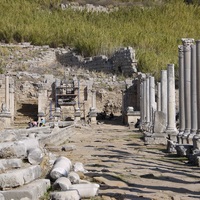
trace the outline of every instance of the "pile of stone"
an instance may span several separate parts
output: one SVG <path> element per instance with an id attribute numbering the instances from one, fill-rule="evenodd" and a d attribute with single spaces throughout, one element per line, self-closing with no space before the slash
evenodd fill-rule
<path id="1" fill-rule="evenodd" d="M 60 157 L 56 159 L 52 168 L 50 172 L 50 176 L 53 181 L 54 181 L 52 185 L 53 192 L 50 192 L 50 198 L 53 199 L 71 199 L 78 200 L 84 198 L 88 198 L 96 196 L 98 192 L 99 186 L 99 185 L 95 183 L 91 183 L 85 180 L 81 180 L 79 174 L 79 172 L 85 173 L 86 171 L 83 166 L 83 164 L 78 162 L 73 165 L 69 159 L 63 156 L 60 156 Z"/>
<path id="2" fill-rule="evenodd" d="M 73 165 L 69 159 L 63 156 L 57 157 L 48 151 L 48 144 L 46 147 L 46 142 L 50 142 L 50 141 L 56 145 L 59 139 L 74 134 L 70 126 L 68 127 L 56 130 L 48 126 L 44 127 L 38 127 L 29 129 L 7 130 L 1 131 L 0 148 L 0 200 L 9 200 L 11 199 L 20 200 L 24 199 L 29 200 L 37 200 L 47 194 L 50 187 L 54 190 L 50 194 L 50 199 L 71 199 L 78 200 L 84 197 L 92 197 L 98 194 L 99 184 L 91 183 L 85 180 L 81 180 L 79 173 L 83 175 L 86 171 L 82 163 L 77 162 Z M 66 150 L 67 147 L 63 147 L 62 150 Z"/>

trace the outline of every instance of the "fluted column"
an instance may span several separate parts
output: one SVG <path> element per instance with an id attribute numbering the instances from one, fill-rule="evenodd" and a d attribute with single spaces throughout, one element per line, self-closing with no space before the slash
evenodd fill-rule
<path id="1" fill-rule="evenodd" d="M 188 137 L 188 143 L 190 144 L 194 143 L 192 141 L 193 137 L 196 133 L 197 129 L 197 85 L 196 80 L 197 82 L 196 71 L 196 45 L 191 45 L 191 132 Z"/>
<path id="2" fill-rule="evenodd" d="M 177 137 L 179 145 L 181 142 L 182 144 L 182 138 L 181 138 L 184 132 L 185 128 L 185 104 L 184 87 L 184 66 L 183 45 L 179 45 L 178 47 L 179 53 L 179 132 Z"/>
<path id="3" fill-rule="evenodd" d="M 168 117 L 167 123 L 167 127 L 166 131 L 169 136 L 170 140 L 176 141 L 177 139 L 177 134 L 178 132 L 176 126 L 176 113 L 175 92 L 175 81 L 174 68 L 174 64 L 168 64 L 167 69 L 167 83 L 168 83 L 167 87 L 167 91 L 168 95 L 167 96 L 168 110 L 167 114 L 168 112 L 167 119 Z"/>
<path id="4" fill-rule="evenodd" d="M 184 60 L 184 87 L 185 109 L 185 128 L 184 132 L 182 136 L 182 143 L 184 144 L 188 143 L 187 138 L 191 131 L 191 45 L 193 41 L 193 39 L 189 39 L 185 38 L 187 39 L 182 39 L 183 46 Z"/>
<path id="5" fill-rule="evenodd" d="M 196 150 L 200 150 L 200 77 L 199 79 L 200 75 L 200 40 L 197 40 L 196 43 L 196 68 L 197 74 L 196 72 L 197 86 L 197 132 L 195 136 L 193 138 L 193 149 Z"/>

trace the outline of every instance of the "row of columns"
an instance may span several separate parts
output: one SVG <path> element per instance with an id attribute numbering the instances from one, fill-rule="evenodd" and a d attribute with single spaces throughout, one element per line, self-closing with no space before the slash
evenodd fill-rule
<path id="1" fill-rule="evenodd" d="M 174 138 L 177 134 L 176 123 L 176 113 L 175 90 L 175 81 L 174 64 L 167 64 L 167 70 L 161 70 L 161 78 L 160 82 L 157 82 L 157 94 L 156 91 L 155 78 L 150 75 L 143 76 L 141 83 L 140 89 L 141 107 L 141 129 L 145 131 L 149 137 L 154 137 L 155 133 L 158 136 L 159 133 L 163 137 L 166 143 L 168 135 L 170 139 Z M 160 112 L 164 115 L 164 124 L 165 128 L 163 132 L 163 126 L 160 132 L 154 132 L 154 127 L 156 123 L 160 124 L 163 119 L 155 119 L 155 114 Z M 157 96 L 157 99 L 154 97 Z"/>
<path id="2" fill-rule="evenodd" d="M 166 116 L 164 124 L 166 126 L 164 131 L 161 134 L 165 135 L 166 139 L 171 140 L 180 145 L 191 144 L 193 145 L 193 150 L 200 151 L 200 77 L 200 40 L 194 41 L 194 39 L 188 38 L 182 38 L 182 45 L 178 45 L 179 83 L 179 130 L 177 130 L 176 125 L 176 104 L 175 81 L 174 64 L 167 64 L 167 70 L 161 70 L 161 78 L 160 82 L 157 82 L 157 92 L 155 92 L 155 82 L 154 77 L 148 74 L 144 75 L 141 80 L 140 91 L 140 97 L 141 125 L 141 129 L 146 132 L 150 133 L 150 136 L 155 134 L 153 128 L 156 123 L 160 123 L 159 119 L 155 119 L 155 114 L 160 112 Z M 155 101 L 155 96 L 157 97 Z"/>

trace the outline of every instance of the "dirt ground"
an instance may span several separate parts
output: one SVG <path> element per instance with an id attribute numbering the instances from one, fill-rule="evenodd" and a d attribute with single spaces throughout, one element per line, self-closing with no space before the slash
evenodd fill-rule
<path id="1" fill-rule="evenodd" d="M 82 178 L 100 184 L 100 189 L 97 197 L 93 198 L 93 200 L 164 200 L 195 200 L 200 199 L 200 168 L 189 164 L 187 158 L 182 157 L 178 157 L 174 154 L 170 154 L 166 153 L 166 147 L 159 145 L 151 145 L 145 146 L 143 140 L 141 139 L 142 133 L 137 129 L 132 130 L 128 127 L 121 124 L 121 120 L 106 120 L 103 124 L 87 126 L 78 126 L 75 134 L 69 138 L 66 142 L 75 145 L 76 149 L 69 152 L 61 152 L 61 154 L 67 157 L 73 162 L 82 162 L 85 169 L 89 172 L 84 174 Z"/>

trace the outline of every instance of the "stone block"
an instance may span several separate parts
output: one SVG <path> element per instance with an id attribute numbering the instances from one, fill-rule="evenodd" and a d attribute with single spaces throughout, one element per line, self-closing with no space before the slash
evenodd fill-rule
<path id="1" fill-rule="evenodd" d="M 166 114 L 161 111 L 155 111 L 154 114 L 154 125 L 153 132 L 158 133 L 163 133 L 166 129 Z"/>
<path id="2" fill-rule="evenodd" d="M 46 179 L 39 179 L 37 180 L 32 182 L 28 184 L 12 190 L 2 191 L 0 191 L 0 194 L 3 195 L 4 199 L 7 200 L 12 200 L 10 199 L 17 200 L 26 199 L 33 200 L 37 200 L 45 194 L 50 186 L 50 180 Z M 1 200 L 1 196 L 0 195 L 0 200 Z"/>
<path id="3" fill-rule="evenodd" d="M 0 159 L 0 170 L 3 170 L 17 168 L 21 168 L 22 164 L 22 160 L 21 159 L 17 159 L 18 158 L 14 159 Z"/>
<path id="4" fill-rule="evenodd" d="M 81 197 L 82 198 L 88 198 L 96 196 L 98 194 L 99 186 L 98 184 L 92 183 L 94 184 L 90 183 L 92 184 L 75 184 L 70 186 L 70 189 L 75 190 L 77 190 L 79 194 Z"/>
<path id="5" fill-rule="evenodd" d="M 71 182 L 69 178 L 65 177 L 61 177 L 59 178 L 54 182 L 52 186 L 53 190 L 64 191 L 68 190 L 71 184 Z"/>
<path id="6" fill-rule="evenodd" d="M 5 172 L 7 173 L 0 174 L 0 188 L 3 189 L 8 188 L 12 188 L 16 187 L 21 186 L 34 180 L 40 177 L 42 173 L 41 167 L 38 165 L 34 166 L 31 166 L 27 168 L 23 169 L 18 169 L 10 171 Z"/>
<path id="7" fill-rule="evenodd" d="M 81 198 L 77 190 L 70 190 L 66 191 L 52 192 L 50 194 L 50 199 L 59 200 L 80 200 Z"/>
<path id="8" fill-rule="evenodd" d="M 193 145 L 187 144 L 176 144 L 175 148 L 177 152 L 177 155 L 180 156 L 187 156 L 191 154 L 192 152 Z"/>

